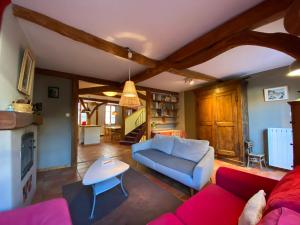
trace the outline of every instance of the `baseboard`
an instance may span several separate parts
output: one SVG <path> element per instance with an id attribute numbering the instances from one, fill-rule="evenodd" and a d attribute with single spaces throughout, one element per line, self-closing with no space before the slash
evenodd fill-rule
<path id="1" fill-rule="evenodd" d="M 50 167 L 41 169 L 37 169 L 37 172 L 45 172 L 55 170 L 67 168 L 73 167 L 69 165 L 66 165 L 64 166 Z"/>
<path id="2" fill-rule="evenodd" d="M 220 156 L 217 156 L 216 159 L 222 160 L 222 161 L 230 163 L 236 165 L 240 166 L 245 167 L 245 163 L 237 159 L 233 158 L 228 158 Z"/>

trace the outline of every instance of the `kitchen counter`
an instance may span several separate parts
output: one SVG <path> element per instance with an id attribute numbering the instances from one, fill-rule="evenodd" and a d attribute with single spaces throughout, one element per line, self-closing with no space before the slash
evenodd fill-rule
<path id="1" fill-rule="evenodd" d="M 92 144 L 99 144 L 100 142 L 100 132 L 101 126 L 99 125 L 81 125 L 79 126 L 80 130 L 80 143 L 81 143 L 85 145 Z"/>

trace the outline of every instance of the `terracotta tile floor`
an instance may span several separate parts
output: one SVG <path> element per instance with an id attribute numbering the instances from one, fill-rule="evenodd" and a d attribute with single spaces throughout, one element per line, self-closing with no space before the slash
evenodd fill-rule
<path id="1" fill-rule="evenodd" d="M 67 168 L 44 172 L 39 172 L 37 179 L 37 191 L 33 202 L 38 202 L 53 198 L 62 196 L 62 186 L 81 180 L 84 174 L 92 163 L 101 156 L 114 157 L 128 163 L 131 167 L 140 172 L 150 179 L 153 182 L 174 195 L 178 198 L 183 201 L 189 198 L 189 188 L 177 182 L 154 171 L 140 165 L 137 165 L 136 162 L 131 159 L 131 151 L 129 146 L 123 146 L 116 143 L 102 143 L 98 145 L 82 146 L 81 144 L 78 148 L 78 163 L 76 167 Z M 286 173 L 282 171 L 269 169 L 247 168 L 234 165 L 219 160 L 215 160 L 214 173 L 212 179 L 214 183 L 215 179 L 215 172 L 220 166 L 224 166 L 233 168 L 251 173 L 276 179 L 279 179 Z"/>

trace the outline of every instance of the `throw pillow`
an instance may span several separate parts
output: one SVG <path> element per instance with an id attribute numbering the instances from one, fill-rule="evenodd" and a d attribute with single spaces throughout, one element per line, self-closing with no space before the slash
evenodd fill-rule
<path id="1" fill-rule="evenodd" d="M 171 154 L 172 151 L 174 146 L 174 136 L 165 136 L 157 134 L 153 138 L 151 147 L 154 149 L 161 151 L 167 154 Z"/>
<path id="2" fill-rule="evenodd" d="M 263 211 L 266 205 L 265 193 L 264 190 L 260 190 L 260 191 L 250 198 L 246 204 L 242 213 L 239 219 L 238 225 L 255 225 L 259 222 L 262 217 Z"/>
<path id="3" fill-rule="evenodd" d="M 209 147 L 209 142 L 205 140 L 199 140 L 185 139 L 176 137 L 174 143 L 174 148 L 171 154 L 177 157 L 189 160 L 198 163 L 208 151 Z"/>
<path id="4" fill-rule="evenodd" d="M 273 210 L 263 217 L 261 221 L 260 221 L 258 225 L 299 225 L 300 223 L 300 214 L 294 211 L 287 208 L 281 207 L 283 208 L 278 208 L 274 210 Z"/>

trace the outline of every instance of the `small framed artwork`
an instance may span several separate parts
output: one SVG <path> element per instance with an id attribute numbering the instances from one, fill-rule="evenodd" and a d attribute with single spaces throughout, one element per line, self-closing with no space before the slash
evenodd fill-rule
<path id="1" fill-rule="evenodd" d="M 48 98 L 59 98 L 59 88 L 57 87 L 48 87 Z"/>
<path id="2" fill-rule="evenodd" d="M 264 89 L 264 93 L 265 101 L 272 101 L 287 100 L 288 98 L 288 86 L 283 86 L 279 87 L 272 88 L 266 89 Z"/>
<path id="3" fill-rule="evenodd" d="M 18 82 L 18 91 L 19 91 L 24 94 L 30 98 L 31 96 L 33 86 L 34 74 L 35 65 L 35 61 L 31 52 L 29 49 L 25 49 L 21 67 L 20 74 Z"/>

